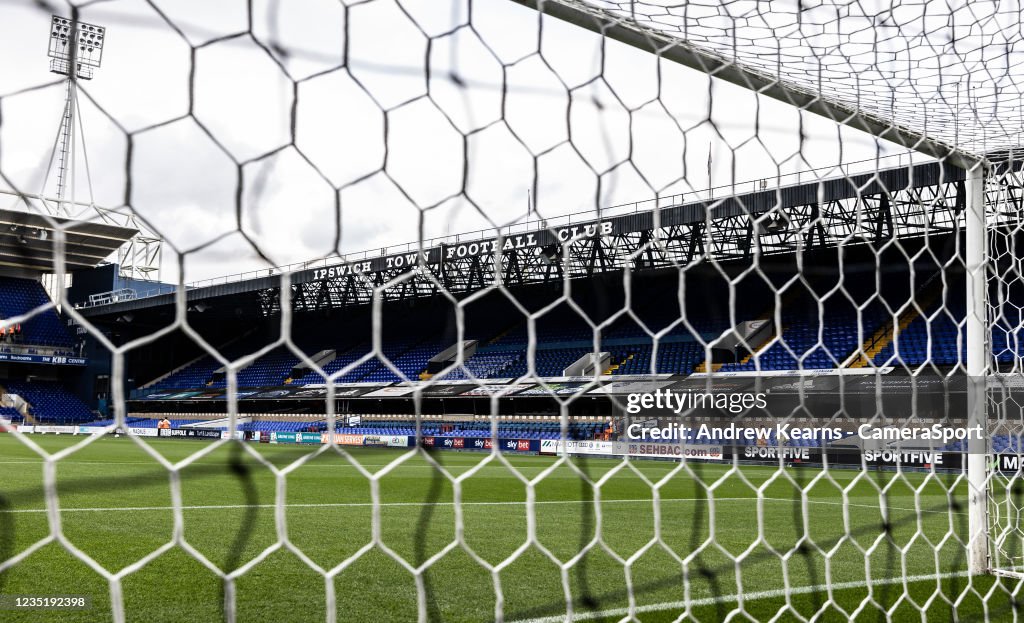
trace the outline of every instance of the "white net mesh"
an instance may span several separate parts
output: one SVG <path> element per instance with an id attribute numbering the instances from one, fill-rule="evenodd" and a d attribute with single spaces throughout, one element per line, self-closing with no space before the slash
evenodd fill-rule
<path id="1" fill-rule="evenodd" d="M 1020 203 L 1019 7 L 998 3 L 851 3 L 447 2 L 310 3 L 297 12 L 271 0 L 240 5 L 151 2 L 97 3 L 53 11 L 110 29 L 102 65 L 80 80 L 41 76 L 33 60 L 35 36 L 52 26 L 48 6 L 0 5 L 0 51 L 18 67 L 0 77 L 0 192 L 11 201 L 0 217 L 0 327 L 20 332 L 0 343 L 1 405 L 22 427 L 3 440 L 12 476 L 0 487 L 0 595 L 85 594 L 94 602 L 68 620 L 593 620 L 1014 619 L 1023 553 L 1019 467 L 1022 277 L 1017 249 Z M 982 441 L 863 439 L 860 431 L 982 427 Z M 70 385 L 92 398 L 107 420 L 62 419 Z M 75 344 L 31 342 L 58 308 Z M 43 272 L 56 274 L 56 303 L 21 294 Z M 122 267 L 96 288 L 92 267 L 119 248 Z M 48 614 L 0 603 L 17 620 Z M 67 357 L 84 357 L 85 371 L 61 368 Z M 41 432 L 86 432 L 86 437 L 36 437 Z M 169 416 L 173 433 L 156 433 L 159 417 Z"/>

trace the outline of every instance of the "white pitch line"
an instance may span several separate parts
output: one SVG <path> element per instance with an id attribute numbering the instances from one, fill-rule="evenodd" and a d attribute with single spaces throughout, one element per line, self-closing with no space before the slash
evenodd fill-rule
<path id="1" fill-rule="evenodd" d="M 748 593 L 695 599 L 687 602 L 682 600 L 637 606 L 632 612 L 639 614 L 675 609 L 682 610 L 688 607 L 693 608 L 736 602 L 742 597 L 743 602 L 783 597 L 787 595 L 801 595 L 828 590 L 829 586 L 799 586 L 787 589 L 773 589 Z M 970 573 L 966 571 L 957 571 L 938 574 L 908 576 L 904 578 L 885 578 L 835 583 L 830 586 L 833 591 L 878 586 L 933 580 L 950 579 L 956 577 L 966 577 Z M 583 612 L 574 614 L 570 620 L 564 615 L 558 615 L 518 620 L 511 623 L 564 623 L 568 621 L 582 621 L 607 618 L 621 618 L 630 614 L 630 610 L 624 607 L 594 612 Z"/>
<path id="2" fill-rule="evenodd" d="M 174 506 L 141 506 L 139 507 L 104 507 L 60 508 L 61 512 L 111 512 L 134 511 L 159 511 L 174 510 Z M 284 508 L 326 508 L 373 507 L 373 502 L 349 502 L 347 503 L 298 503 L 284 504 Z M 220 510 L 262 508 L 275 509 L 275 504 L 235 505 L 184 505 L 181 510 Z M 382 507 L 454 506 L 454 502 L 388 502 L 379 504 Z M 461 506 L 526 506 L 526 501 L 493 501 L 491 502 L 462 502 Z M 651 504 L 652 498 L 640 499 L 602 499 L 601 504 Z M 592 504 L 593 500 L 548 500 L 534 502 L 535 505 Z M 714 502 L 756 502 L 758 498 L 744 497 L 714 498 Z M 708 498 L 663 498 L 660 503 L 677 502 L 708 502 Z M 46 513 L 46 508 L 37 509 L 16 509 L 0 510 L 0 513 Z M 843 506 L 842 502 L 822 500 L 808 500 L 808 504 Z M 801 501 L 787 498 L 763 497 L 763 501 L 797 503 Z M 920 509 L 924 513 L 957 514 L 966 514 L 966 512 Z M 851 507 L 881 509 L 878 505 L 851 503 L 846 504 Z M 888 506 L 889 510 L 917 512 L 914 508 Z"/>

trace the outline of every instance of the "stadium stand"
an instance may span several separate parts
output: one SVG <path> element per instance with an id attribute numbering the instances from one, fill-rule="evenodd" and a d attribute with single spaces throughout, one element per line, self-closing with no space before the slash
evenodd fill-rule
<path id="1" fill-rule="evenodd" d="M 22 398 L 30 405 L 29 413 L 38 423 L 70 424 L 88 422 L 94 419 L 93 412 L 76 396 L 66 389 L 59 383 L 51 381 L 34 381 L 30 383 L 21 381 L 8 380 L 3 382 L 4 393 L 16 394 Z"/>
<path id="2" fill-rule="evenodd" d="M 22 315 L 52 302 L 41 284 L 35 280 L 9 277 L 0 277 L 0 318 L 9 318 Z M 70 353 L 73 347 L 74 342 L 54 309 L 50 308 L 35 315 L 21 324 L 21 332 L 13 342 L 22 345 L 54 347 Z M 7 343 L 0 342 L 0 347 L 4 347 Z"/>
<path id="3" fill-rule="evenodd" d="M 0 407 L 0 420 L 7 420 L 11 422 L 18 423 L 22 421 L 23 419 L 22 415 L 15 409 L 11 407 Z"/>
<path id="4" fill-rule="evenodd" d="M 965 293 L 962 276 L 944 274 L 926 259 L 912 271 L 897 264 L 880 282 L 867 278 L 884 259 L 871 256 L 868 262 L 851 262 L 840 272 L 828 267 L 793 281 L 792 267 L 784 264 L 763 274 L 729 275 L 696 271 L 684 281 L 673 275 L 638 276 L 628 305 L 621 284 L 597 280 L 580 285 L 569 301 L 555 288 L 537 287 L 516 292 L 517 306 L 500 294 L 478 297 L 463 306 L 463 332 L 457 334 L 452 304 L 437 297 L 384 304 L 380 353 L 374 353 L 372 312 L 366 305 L 329 313 L 297 313 L 290 342 L 306 354 L 330 353 L 323 371 L 339 383 L 390 384 L 404 379 L 455 382 L 468 379 L 528 379 L 528 347 L 535 348 L 535 374 L 555 378 L 594 349 L 610 354 L 603 374 L 612 377 L 657 374 L 686 375 L 708 369 L 735 373 L 886 366 L 898 360 L 910 371 L 924 364 L 947 368 L 962 359 Z M 299 387 L 324 382 L 324 374 L 301 366 L 301 359 L 289 348 L 278 345 L 236 373 L 239 388 Z M 223 366 L 216 358 L 195 351 L 191 362 L 176 360 L 175 373 L 153 365 L 146 374 L 158 381 L 142 387 L 147 390 L 225 389 L 228 380 L 216 373 Z M 231 362 L 264 349 L 278 339 L 278 320 L 271 311 L 262 330 L 251 324 L 233 336 L 224 321 L 207 313 L 210 322 L 202 333 Z M 751 353 L 736 352 L 736 361 L 715 350 L 710 362 L 706 348 L 742 322 L 772 320 L 769 337 Z M 1010 366 L 1019 359 L 1021 311 L 1008 304 L 993 331 L 994 357 Z M 431 360 L 460 340 L 476 342 L 460 367 Z M 400 404 L 379 412 L 394 415 L 406 412 Z M 1016 298 L 993 291 L 992 300 Z M 358 402 L 342 412 L 359 413 Z M 189 342 L 184 336 L 169 351 Z M 149 409 L 167 409 L 166 404 L 151 404 Z M 363 397 L 351 392 L 343 398 Z"/>

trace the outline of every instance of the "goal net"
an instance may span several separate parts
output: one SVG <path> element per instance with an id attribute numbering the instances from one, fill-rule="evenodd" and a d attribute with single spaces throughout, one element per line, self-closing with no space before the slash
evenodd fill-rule
<path id="1" fill-rule="evenodd" d="M 292 6 L 263 0 L 246 3 L 86 3 L 52 18 L 42 4 L 0 5 L 0 42 L 15 68 L 0 77 L 0 266 L 0 313 L 0 406 L 16 476 L 0 486 L 1 594 L 38 594 L 38 578 L 99 583 L 81 620 L 127 620 L 173 610 L 228 620 L 648 620 L 1011 619 L 1023 577 L 1024 275 L 1019 247 L 1022 203 L 1021 7 L 1001 2 L 613 2 L 595 0 L 377 0 Z M 87 369 L 76 376 L 56 366 L 68 353 L 6 333 L 57 311 Z M 110 285 L 81 296 L 110 250 L 87 250 L 114 225 L 132 230 Z M 75 386 L 99 422 L 53 420 L 46 409 Z M 4 308 L 45 271 L 56 297 L 11 314 Z M 48 30 L 75 42 L 50 73 L 32 47 Z M 114 545 L 119 532 L 146 535 L 146 547 Z M 14 357 L 48 357 L 46 368 L 20 369 Z M 52 429 L 86 435 L 60 439 L 35 435 Z M 38 214 L 45 224 L 22 223 L 13 213 Z M 85 57 L 90 71 L 66 76 Z"/>

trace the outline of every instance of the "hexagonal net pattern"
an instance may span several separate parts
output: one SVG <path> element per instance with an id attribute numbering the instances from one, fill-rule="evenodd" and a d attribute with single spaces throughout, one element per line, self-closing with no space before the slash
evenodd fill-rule
<path id="1" fill-rule="evenodd" d="M 299 11 L 274 0 L 193 4 L 148 0 L 69 5 L 69 17 L 108 28 L 103 66 L 89 83 L 17 70 L 0 79 L 0 189 L 13 211 L 41 214 L 47 225 L 0 230 L 0 271 L 0 327 L 26 337 L 0 339 L 0 355 L 49 358 L 37 374 L 1 358 L 0 406 L 21 425 L 1 440 L 14 474 L 0 492 L 0 594 L 28 593 L 39 584 L 92 590 L 93 607 L 81 619 L 123 621 L 175 611 L 195 620 L 675 620 L 1004 619 L 1016 611 L 1024 564 L 1019 440 L 1024 428 L 1021 253 L 1019 8 L 1000 3 L 831 3 L 380 0 L 310 2 Z M 116 276 L 90 300 L 77 290 L 105 269 L 83 249 L 83 230 L 122 215 L 163 240 L 163 283 Z M 68 196 L 54 199 L 49 188 L 50 111 L 75 137 L 59 165 L 70 171 Z M 27 31 L 51 22 L 47 10 L 3 5 L 0 27 Z M 98 421 L 62 415 L 70 382 L 92 387 Z M 68 376 L 57 362 L 84 355 L 109 383 Z M 50 299 L 30 299 L 41 271 L 73 284 Z M 939 429 L 945 437 L 891 435 Z M 86 436 L 38 437 L 51 430 Z"/>
<path id="2" fill-rule="evenodd" d="M 850 117 L 862 117 L 858 122 L 892 135 L 905 131 L 918 137 L 920 143 L 936 142 L 976 154 L 1019 146 L 1024 111 L 1020 107 L 1018 66 L 1012 60 L 1020 51 L 1020 36 L 1011 25 L 1021 21 L 1020 7 L 993 2 L 941 6 L 928 0 L 913 3 L 859 2 L 779 3 L 767 10 L 758 2 L 619 2 L 599 0 L 556 0 L 524 3 L 597 29 L 612 31 L 639 46 L 687 59 L 688 63 L 765 93 L 784 90 L 777 96 L 797 105 L 823 105 L 834 120 L 848 122 Z"/>

